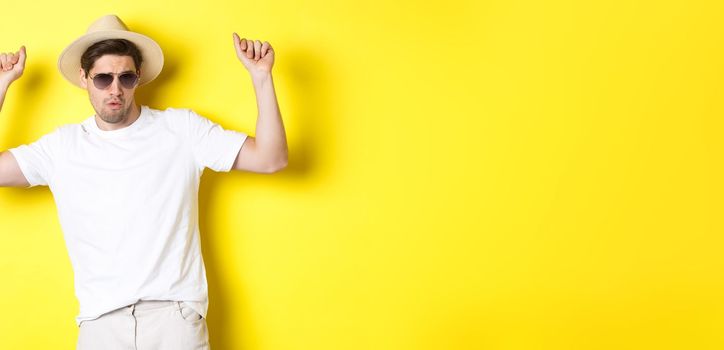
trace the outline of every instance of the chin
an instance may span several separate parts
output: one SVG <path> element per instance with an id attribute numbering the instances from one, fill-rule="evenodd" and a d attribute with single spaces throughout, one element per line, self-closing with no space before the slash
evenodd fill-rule
<path id="1" fill-rule="evenodd" d="M 110 116 L 110 118 L 107 114 L 103 113 L 97 113 L 97 114 L 100 118 L 102 120 L 107 123 L 114 124 L 118 123 L 120 120 L 121 119 L 113 116 Z"/>
<path id="2" fill-rule="evenodd" d="M 105 122 L 113 124 L 121 122 L 124 120 L 126 115 L 128 111 L 127 109 L 121 109 L 123 110 L 113 111 L 104 111 L 98 114 L 102 120 L 106 121 Z"/>

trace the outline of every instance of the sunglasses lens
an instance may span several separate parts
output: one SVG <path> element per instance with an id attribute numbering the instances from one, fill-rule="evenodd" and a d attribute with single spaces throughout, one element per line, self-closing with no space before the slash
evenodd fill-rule
<path id="1" fill-rule="evenodd" d="M 104 73 L 99 73 L 101 74 L 97 74 L 93 79 L 93 82 L 96 88 L 100 89 L 104 89 L 110 85 L 113 81 L 114 77 L 112 75 Z"/>
<path id="2" fill-rule="evenodd" d="M 122 86 L 127 89 L 130 89 L 134 87 L 138 79 L 137 75 L 133 73 L 124 73 L 119 76 L 119 79 Z"/>
<path id="3" fill-rule="evenodd" d="M 113 83 L 114 77 L 112 74 L 104 73 L 100 73 L 93 77 L 93 82 L 96 88 L 101 89 L 105 89 Z M 134 73 L 124 73 L 119 76 L 119 80 L 122 86 L 127 89 L 132 89 L 136 84 L 138 80 L 138 75 Z"/>

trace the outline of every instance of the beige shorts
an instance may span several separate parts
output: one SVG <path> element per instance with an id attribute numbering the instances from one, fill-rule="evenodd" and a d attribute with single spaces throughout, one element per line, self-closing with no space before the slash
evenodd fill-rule
<path id="1" fill-rule="evenodd" d="M 94 320 L 82 321 L 80 325 L 77 346 L 77 350 L 161 350 L 172 349 L 176 350 L 209 349 L 207 325 L 204 318 L 185 303 L 181 301 L 144 301 L 111 311 Z"/>

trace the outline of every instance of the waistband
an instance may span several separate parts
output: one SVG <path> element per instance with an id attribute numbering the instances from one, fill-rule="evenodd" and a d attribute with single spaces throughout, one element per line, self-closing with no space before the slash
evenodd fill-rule
<path id="1" fill-rule="evenodd" d="M 162 300 L 141 300 L 133 304 L 129 305 L 123 308 L 133 310 L 147 310 L 158 309 L 172 306 L 174 307 L 178 307 L 179 303 L 178 301 Z"/>

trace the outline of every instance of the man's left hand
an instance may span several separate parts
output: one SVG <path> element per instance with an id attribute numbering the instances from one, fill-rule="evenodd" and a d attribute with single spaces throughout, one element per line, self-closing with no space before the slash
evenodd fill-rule
<path id="1" fill-rule="evenodd" d="M 271 73 L 271 71 L 274 61 L 274 51 L 270 44 L 266 41 L 262 43 L 258 40 L 250 40 L 242 39 L 235 33 L 233 33 L 233 38 L 237 56 L 252 76 L 252 77 Z"/>

